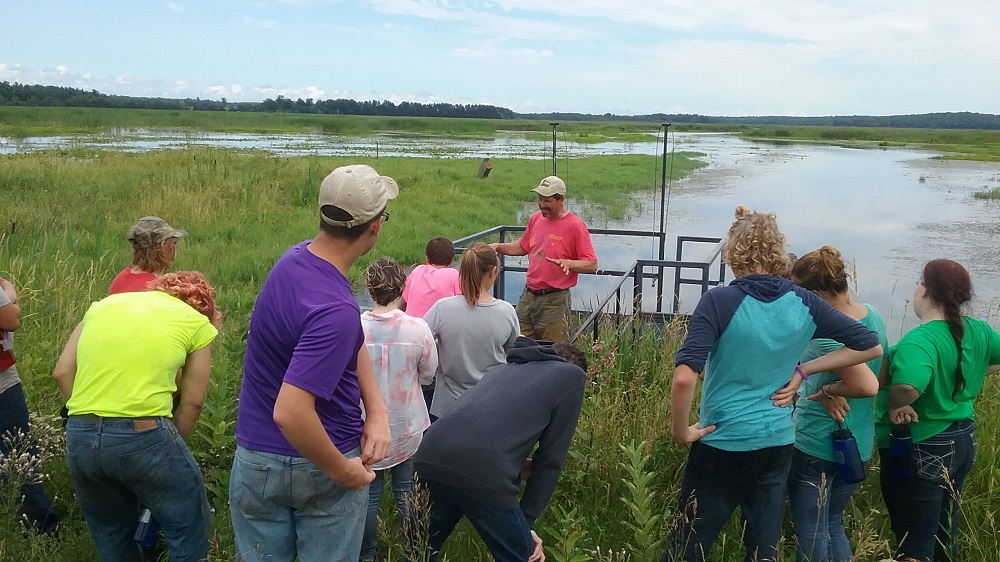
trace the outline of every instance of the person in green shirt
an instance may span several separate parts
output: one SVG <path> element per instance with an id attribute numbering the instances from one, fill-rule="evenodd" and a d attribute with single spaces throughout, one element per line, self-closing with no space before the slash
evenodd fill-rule
<path id="1" fill-rule="evenodd" d="M 912 299 L 913 310 L 922 323 L 890 348 L 880 370 L 880 391 L 875 401 L 876 439 L 881 461 L 880 479 L 883 497 L 889 512 L 892 530 L 899 543 L 898 558 L 925 561 L 959 559 L 958 522 L 959 495 L 976 457 L 976 443 L 973 405 L 991 365 L 1000 364 L 1000 333 L 981 320 L 961 315 L 961 309 L 971 301 L 972 289 L 969 273 L 961 264 L 951 260 L 939 259 L 927 262 L 916 285 Z M 913 443 L 913 471 L 893 469 L 890 452 L 890 432 L 894 424 L 908 425 Z"/>

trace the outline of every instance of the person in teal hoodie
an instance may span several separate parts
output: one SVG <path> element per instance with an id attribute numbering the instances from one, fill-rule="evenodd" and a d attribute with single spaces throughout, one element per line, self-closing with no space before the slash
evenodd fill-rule
<path id="1" fill-rule="evenodd" d="M 727 286 L 714 288 L 703 295 L 688 323 L 688 334 L 675 360 L 671 402 L 673 439 L 689 449 L 674 522 L 661 561 L 703 561 L 708 554 L 715 539 L 736 508 L 740 506 L 745 527 L 746 560 L 777 560 L 786 489 L 794 440 L 790 403 L 802 379 L 812 374 L 857 364 L 879 357 L 883 352 L 876 333 L 834 309 L 825 300 L 781 277 L 791 264 L 774 213 L 759 213 L 739 205 L 723 249 L 723 258 L 737 278 Z M 829 338 L 845 346 L 828 354 L 798 365 L 801 354 L 813 338 Z M 692 424 L 689 418 L 698 379 L 703 379 L 698 421 Z"/>

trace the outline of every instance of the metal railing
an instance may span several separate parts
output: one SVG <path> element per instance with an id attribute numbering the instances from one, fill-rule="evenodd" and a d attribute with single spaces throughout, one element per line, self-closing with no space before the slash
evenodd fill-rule
<path id="1" fill-rule="evenodd" d="M 722 239 L 713 237 L 679 236 L 676 241 L 675 260 L 647 259 L 636 260 L 628 269 L 622 271 L 600 269 L 590 276 L 618 277 L 618 281 L 607 295 L 590 312 L 572 334 L 570 341 L 574 341 L 589 330 L 593 329 L 595 341 L 599 336 L 602 315 L 610 315 L 619 320 L 624 315 L 643 315 L 644 279 L 654 280 L 658 291 L 656 295 L 655 311 L 647 314 L 655 320 L 661 320 L 679 314 L 681 286 L 686 285 L 699 286 L 703 295 L 710 287 L 723 284 L 725 276 L 725 266 L 719 258 L 722 248 Z M 497 234 L 500 242 L 507 242 L 507 232 L 524 232 L 525 226 L 497 226 L 453 241 L 459 255 L 469 244 Z M 665 244 L 665 233 L 645 231 L 590 228 L 589 234 L 657 238 L 661 246 Z M 500 255 L 500 270 L 494 285 L 494 297 L 505 299 L 506 271 L 527 272 L 527 267 L 506 264 L 506 256 Z M 692 244 L 710 243 L 714 245 L 702 261 L 684 260 L 685 248 Z M 667 268 L 674 271 L 673 291 L 670 297 L 670 313 L 663 313 L 664 288 L 664 272 Z M 623 310 L 622 291 L 630 280 L 632 289 L 631 310 Z M 699 276 L 689 277 L 682 274 L 686 270 L 698 270 Z M 712 272 L 717 267 L 717 276 L 713 279 Z M 613 310 L 607 310 L 613 304 Z"/>

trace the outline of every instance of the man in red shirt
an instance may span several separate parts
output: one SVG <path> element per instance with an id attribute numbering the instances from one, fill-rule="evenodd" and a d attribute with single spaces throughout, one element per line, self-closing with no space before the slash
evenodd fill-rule
<path id="1" fill-rule="evenodd" d="M 133 249 L 133 262 L 116 276 L 109 289 L 109 294 L 144 291 L 149 282 L 163 275 L 165 271 L 175 259 L 177 239 L 188 235 L 186 231 L 174 228 L 161 218 L 154 216 L 140 218 L 129 230 L 128 237 Z"/>
<path id="2" fill-rule="evenodd" d="M 512 256 L 529 256 L 525 288 L 517 303 L 517 313 L 522 335 L 536 340 L 551 341 L 563 341 L 568 339 L 571 304 L 569 289 L 576 285 L 579 273 L 595 273 L 598 268 L 597 257 L 585 223 L 565 207 L 566 184 L 559 177 L 550 176 L 543 179 L 535 189 L 539 210 L 531 216 L 524 234 L 518 241 L 490 244 L 497 252 Z"/>

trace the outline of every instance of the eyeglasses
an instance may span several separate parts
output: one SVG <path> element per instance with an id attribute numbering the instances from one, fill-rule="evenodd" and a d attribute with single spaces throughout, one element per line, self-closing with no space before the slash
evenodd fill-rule
<path id="1" fill-rule="evenodd" d="M 383 212 L 382 214 L 383 222 L 382 220 L 383 223 L 389 221 L 390 216 L 388 212 Z"/>

